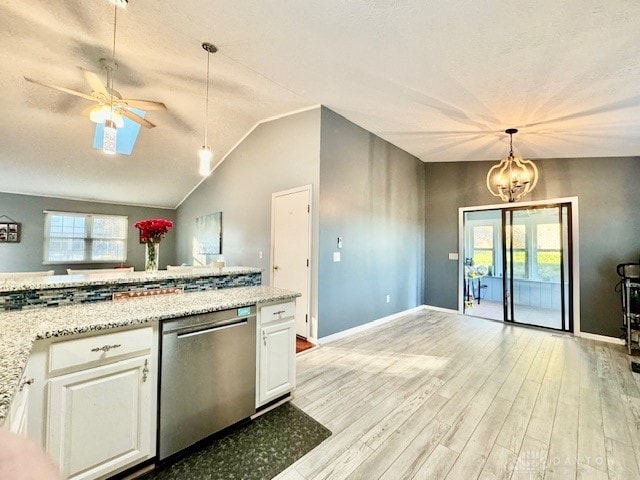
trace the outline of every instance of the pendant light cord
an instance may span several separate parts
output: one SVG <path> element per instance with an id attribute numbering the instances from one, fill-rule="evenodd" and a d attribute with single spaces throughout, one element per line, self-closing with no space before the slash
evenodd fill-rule
<path id="1" fill-rule="evenodd" d="M 208 119 L 209 97 L 209 83 L 210 61 L 210 55 L 211 55 L 209 51 L 207 51 L 207 71 L 206 76 L 207 80 L 206 89 L 205 117 L 205 137 L 204 146 L 207 147 L 208 145 Z"/>
<path id="2" fill-rule="evenodd" d="M 114 19 L 113 34 L 112 57 L 112 64 L 110 67 L 110 81 L 111 85 L 109 86 L 110 90 L 110 97 L 111 117 L 112 122 L 113 120 L 113 102 L 114 80 L 114 74 L 113 70 L 115 67 L 115 58 L 117 22 L 117 12 L 118 8 L 116 4 L 114 4 Z"/>

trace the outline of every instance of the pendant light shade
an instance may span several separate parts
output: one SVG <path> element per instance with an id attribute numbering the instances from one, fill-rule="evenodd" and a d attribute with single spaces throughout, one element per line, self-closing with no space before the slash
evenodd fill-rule
<path id="1" fill-rule="evenodd" d="M 198 151 L 199 159 L 199 174 L 202 176 L 208 176 L 211 170 L 211 162 L 213 154 L 211 150 L 208 146 L 204 146 Z"/>
<path id="2" fill-rule="evenodd" d="M 213 154 L 208 144 L 208 116 L 209 94 L 209 66 L 210 54 L 217 52 L 217 47 L 210 43 L 202 43 L 202 47 L 207 53 L 207 62 L 206 85 L 205 121 L 205 127 L 204 144 L 199 152 L 199 175 L 206 177 L 211 173 L 211 166 Z"/>
<path id="3" fill-rule="evenodd" d="M 508 157 L 502 160 L 491 168 L 487 175 L 486 181 L 487 187 L 491 194 L 500 198 L 504 201 L 513 202 L 518 200 L 534 189 L 538 180 L 538 172 L 537 168 L 533 162 L 529 160 L 525 160 L 520 157 L 515 157 L 513 153 L 512 135 L 519 131 L 514 128 L 510 128 L 505 131 L 510 137 L 510 149 Z"/>
<path id="4" fill-rule="evenodd" d="M 116 155 L 117 133 L 117 128 L 115 122 L 109 119 L 104 122 L 103 145 L 103 151 L 105 154 Z"/>

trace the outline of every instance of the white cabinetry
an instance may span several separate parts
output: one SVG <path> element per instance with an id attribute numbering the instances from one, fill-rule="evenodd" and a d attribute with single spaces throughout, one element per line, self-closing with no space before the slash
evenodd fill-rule
<path id="1" fill-rule="evenodd" d="M 6 426 L 14 433 L 24 436 L 28 436 L 30 391 L 35 380 L 32 375 L 30 366 L 28 365 L 19 383 L 18 389 L 11 404 L 6 421 Z"/>
<path id="2" fill-rule="evenodd" d="M 95 478 L 148 457 L 151 453 L 152 436 L 155 432 L 150 414 L 152 383 L 149 378 L 149 367 L 150 355 L 145 355 L 61 376 L 51 380 L 49 386 L 49 412 L 47 430 L 47 451 L 58 464 L 64 478 Z"/>
<path id="3" fill-rule="evenodd" d="M 295 383 L 295 301 L 286 301 L 288 302 L 266 305 L 259 308 L 258 317 L 258 363 L 257 386 L 256 390 L 257 396 L 256 406 L 259 407 L 293 390 Z"/>
<path id="4" fill-rule="evenodd" d="M 91 479 L 104 478 L 130 467 L 155 455 L 157 371 L 157 326 L 118 330 L 99 335 L 91 334 L 37 341 L 29 362 L 34 371 L 35 383 L 23 389 L 12 403 L 12 411 L 20 402 L 20 394 L 29 390 L 28 436 L 40 443 L 58 466 L 65 479 Z"/>

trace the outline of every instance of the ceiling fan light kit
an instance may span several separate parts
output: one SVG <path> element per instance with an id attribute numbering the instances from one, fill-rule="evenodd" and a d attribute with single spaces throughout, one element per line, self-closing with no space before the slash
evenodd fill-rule
<path id="1" fill-rule="evenodd" d="M 531 161 L 514 156 L 513 149 L 512 136 L 519 131 L 514 128 L 510 128 L 505 131 L 510 137 L 510 149 L 508 157 L 502 160 L 491 168 L 488 173 L 486 179 L 486 185 L 491 194 L 502 199 L 503 201 L 514 202 L 518 200 L 534 189 L 538 180 L 538 171 L 536 165 Z"/>

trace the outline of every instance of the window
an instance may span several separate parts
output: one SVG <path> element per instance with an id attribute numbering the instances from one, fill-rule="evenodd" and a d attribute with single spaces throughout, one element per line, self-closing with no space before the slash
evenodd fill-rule
<path id="1" fill-rule="evenodd" d="M 490 225 L 473 226 L 473 264 L 477 266 L 479 265 L 490 266 L 494 266 L 494 227 Z"/>
<path id="2" fill-rule="evenodd" d="M 506 225 L 506 245 L 507 249 L 511 249 L 513 253 L 513 278 L 528 278 L 528 262 L 527 241 L 526 237 L 527 229 L 525 224 L 517 224 L 515 225 Z M 507 255 L 507 262 L 510 261 L 509 255 Z"/>
<path id="3" fill-rule="evenodd" d="M 561 258 L 560 223 L 553 224 L 538 224 L 536 234 L 536 260 L 537 276 L 540 280 L 560 282 L 561 264 Z"/>
<path id="4" fill-rule="evenodd" d="M 55 212 L 45 211 L 44 256 L 44 263 L 90 263 L 125 262 L 126 256 L 128 218 L 124 216 Z"/>

